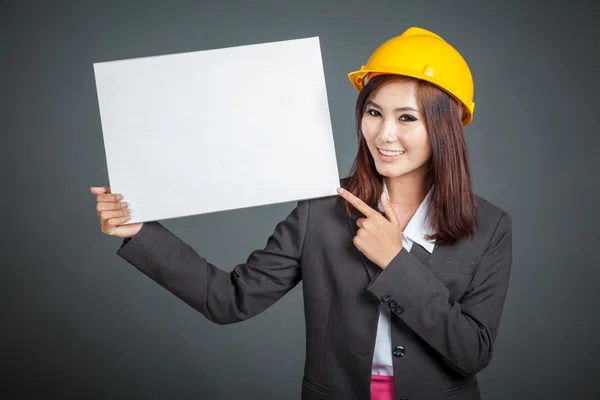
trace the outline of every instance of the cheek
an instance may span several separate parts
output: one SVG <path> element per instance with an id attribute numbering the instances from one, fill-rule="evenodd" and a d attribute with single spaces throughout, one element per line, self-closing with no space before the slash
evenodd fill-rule
<path id="1" fill-rule="evenodd" d="M 377 126 L 376 124 L 373 120 L 367 119 L 366 118 L 361 121 L 361 130 L 363 135 L 367 141 L 367 142 L 371 142 L 376 135 L 377 130 Z"/>
<path id="2" fill-rule="evenodd" d="M 420 152 L 420 153 L 427 154 L 431 153 L 431 148 L 430 144 L 429 137 L 425 129 L 419 129 L 407 138 L 407 145 L 411 148 Z"/>

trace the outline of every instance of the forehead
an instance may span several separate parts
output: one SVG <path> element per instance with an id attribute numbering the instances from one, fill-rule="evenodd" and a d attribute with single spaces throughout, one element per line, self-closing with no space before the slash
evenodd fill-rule
<path id="1" fill-rule="evenodd" d="M 386 83 L 370 96 L 370 100 L 375 102 L 382 106 L 398 107 L 409 106 L 417 108 L 416 86 L 414 82 L 401 81 L 397 80 L 393 80 Z"/>

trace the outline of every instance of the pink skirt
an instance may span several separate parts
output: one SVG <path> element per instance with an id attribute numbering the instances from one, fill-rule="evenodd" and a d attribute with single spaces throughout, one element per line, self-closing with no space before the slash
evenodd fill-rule
<path id="1" fill-rule="evenodd" d="M 373 374 L 371 380 L 371 400 L 394 400 L 394 377 L 392 376 L 377 375 Z"/>

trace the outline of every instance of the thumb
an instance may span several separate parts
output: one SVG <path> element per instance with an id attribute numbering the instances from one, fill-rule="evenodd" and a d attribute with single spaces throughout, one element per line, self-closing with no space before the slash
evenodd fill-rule
<path id="1" fill-rule="evenodd" d="M 397 216 L 391 205 L 391 203 L 387 193 L 384 191 L 381 196 L 381 203 L 384 210 L 385 214 L 390 222 L 397 225 L 398 221 Z"/>
<path id="2" fill-rule="evenodd" d="M 91 193 L 96 194 L 100 194 L 109 193 L 110 195 L 110 188 L 107 186 L 104 186 L 100 187 L 90 187 L 90 189 Z"/>

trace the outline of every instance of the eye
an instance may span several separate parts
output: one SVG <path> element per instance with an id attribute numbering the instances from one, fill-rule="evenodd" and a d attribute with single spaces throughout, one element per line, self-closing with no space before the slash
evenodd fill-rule
<path id="1" fill-rule="evenodd" d="M 368 114 L 375 117 L 382 115 L 379 112 L 379 111 L 373 109 L 369 109 L 365 112 Z"/>
<path id="2" fill-rule="evenodd" d="M 404 122 L 413 122 L 417 120 L 415 117 L 409 114 L 403 114 L 399 119 Z"/>

